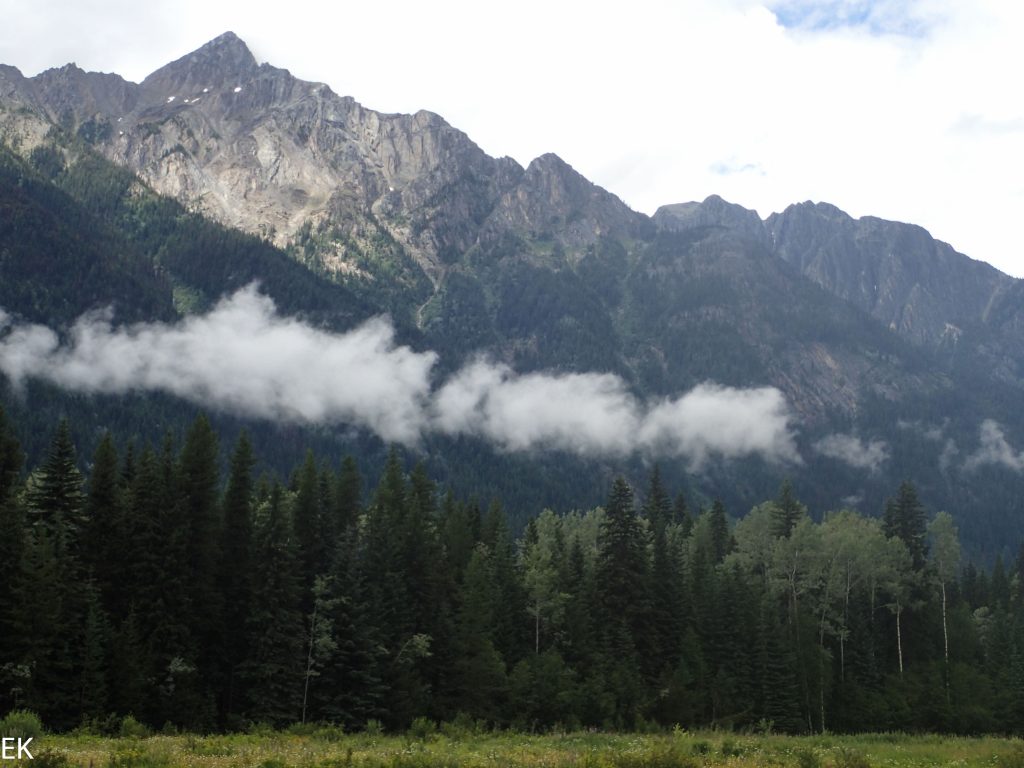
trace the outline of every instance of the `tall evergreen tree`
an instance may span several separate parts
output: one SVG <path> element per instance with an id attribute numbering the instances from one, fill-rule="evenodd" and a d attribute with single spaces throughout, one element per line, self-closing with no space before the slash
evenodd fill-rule
<path id="1" fill-rule="evenodd" d="M 294 519 L 295 533 L 300 553 L 303 573 L 303 601 L 306 611 L 310 609 L 310 593 L 315 577 L 325 572 L 329 541 L 322 538 L 322 522 L 323 510 L 321 506 L 320 479 L 313 451 L 307 451 L 304 461 L 298 473 L 294 509 Z"/>
<path id="2" fill-rule="evenodd" d="M 797 500 L 793 491 L 791 481 L 786 477 L 775 500 L 775 507 L 773 519 L 773 535 L 777 537 L 788 538 L 794 528 L 801 518 L 807 514 L 806 507 Z"/>
<path id="3" fill-rule="evenodd" d="M 289 513 L 279 484 L 275 484 L 262 521 L 256 534 L 251 607 L 247 624 L 249 634 L 248 647 L 249 655 L 240 672 L 246 680 L 249 697 L 249 715 L 253 720 L 279 724 L 296 722 L 300 715 L 303 675 L 303 639 L 304 635 L 299 576 L 301 572 L 297 543 Z"/>
<path id="4" fill-rule="evenodd" d="M 222 658 L 224 669 L 224 682 L 220 696 L 220 707 L 225 718 L 232 719 L 237 713 L 240 702 L 244 701 L 244 693 L 239 691 L 240 682 L 237 670 L 247 656 L 246 621 L 250 611 L 250 573 L 252 566 L 252 513 L 253 485 L 252 472 L 254 461 L 251 444 L 247 433 L 243 431 L 239 437 L 232 456 L 228 483 L 223 502 L 223 527 L 220 546 L 219 579 L 224 609 L 224 628 Z"/>
<path id="5" fill-rule="evenodd" d="M 898 538 L 905 544 L 911 556 L 914 571 L 921 571 L 926 566 L 928 553 L 926 512 L 918 498 L 916 490 L 910 482 L 904 481 L 900 486 L 896 496 L 887 502 L 883 519 L 884 533 L 889 538 Z"/>
<path id="6" fill-rule="evenodd" d="M 63 556 L 65 547 L 77 542 L 84 523 L 85 499 L 82 488 L 83 478 L 77 466 L 75 447 L 72 441 L 69 424 L 66 419 L 61 421 L 50 445 L 46 460 L 37 475 L 36 482 L 30 489 L 28 497 L 32 523 L 46 528 L 56 539 L 59 554 Z"/>
<path id="7" fill-rule="evenodd" d="M 18 483 L 23 457 L 18 441 L 10 431 L 3 409 L 0 407 L 0 561 L 3 565 L 0 569 L 0 712 L 14 708 L 15 702 L 12 690 L 20 687 L 17 667 L 24 645 L 29 639 L 16 630 L 16 602 L 21 591 L 21 580 L 25 547 L 25 521 L 22 506 L 15 500 L 15 489 Z"/>
<path id="8" fill-rule="evenodd" d="M 123 571 L 123 549 L 131 544 L 123 539 L 124 522 L 122 505 L 123 499 L 118 457 L 111 432 L 106 432 L 94 452 L 92 467 L 89 477 L 86 501 L 86 525 L 83 535 L 82 555 L 85 567 L 95 580 L 100 594 L 101 603 L 107 610 L 124 608 L 118 599 L 127 575 Z"/>
<path id="9" fill-rule="evenodd" d="M 709 513 L 712 552 L 713 562 L 717 564 L 723 561 L 726 555 L 734 549 L 734 541 L 730 532 L 728 520 L 724 505 L 719 499 L 715 499 Z"/>

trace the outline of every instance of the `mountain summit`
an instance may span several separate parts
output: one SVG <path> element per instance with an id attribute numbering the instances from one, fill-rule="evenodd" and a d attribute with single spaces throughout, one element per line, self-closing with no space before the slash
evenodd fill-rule
<path id="1" fill-rule="evenodd" d="M 448 372 L 482 355 L 517 371 L 617 375 L 638 399 L 655 403 L 708 382 L 734 388 L 775 387 L 784 397 L 804 463 L 793 469 L 817 509 L 857 503 L 877 507 L 901 478 L 914 477 L 928 500 L 987 520 L 986 537 L 1012 530 L 1006 500 L 1024 496 L 1019 447 L 1024 444 L 1024 284 L 937 241 L 919 227 L 867 217 L 856 219 L 825 203 L 800 203 L 767 218 L 717 197 L 662 206 L 652 218 L 636 212 L 552 153 L 523 166 L 511 159 L 489 157 L 465 134 L 434 113 L 383 114 L 255 58 L 242 39 L 229 32 L 151 74 L 140 84 L 67 66 L 26 79 L 14 68 L 0 66 L 0 138 L 31 170 L 6 173 L 5 201 L 12 213 L 35 210 L 40 255 L 34 261 L 15 229 L 0 230 L 0 270 L 7 312 L 63 325 L 89 300 L 109 303 L 113 285 L 135 284 L 132 320 L 202 311 L 243 280 L 258 280 L 284 309 L 340 329 L 372 314 L 388 313 L 406 342 L 438 352 L 440 369 Z M 737 503 L 770 497 L 779 483 L 777 466 L 704 469 L 700 485 Z M 53 278 L 71 254 L 98 259 L 87 297 Z M 169 209 L 155 194 L 255 239 L 234 240 Z M 551 488 L 582 483 L 576 470 L 568 480 L 552 469 Z M 89 221 L 78 245 L 67 221 Z M 103 241 L 128 228 L 128 245 Z M 25 178 L 40 186 L 28 202 Z"/>
<path id="2" fill-rule="evenodd" d="M 206 92 L 213 88 L 236 87 L 250 80 L 259 69 L 258 63 L 246 44 L 235 33 L 228 31 L 189 54 L 153 72 L 141 83 L 144 89 L 155 92 L 167 90 L 181 91 L 181 98 L 199 98 L 195 94 Z"/>

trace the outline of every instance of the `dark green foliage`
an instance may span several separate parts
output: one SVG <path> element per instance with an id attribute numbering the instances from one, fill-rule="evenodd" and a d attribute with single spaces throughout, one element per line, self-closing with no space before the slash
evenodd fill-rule
<path id="1" fill-rule="evenodd" d="M 220 588 L 224 620 L 223 643 L 219 661 L 224 671 L 224 681 L 220 695 L 221 707 L 225 717 L 230 719 L 245 700 L 238 671 L 248 652 L 246 621 L 251 609 L 249 575 L 253 566 L 253 484 L 252 473 L 254 462 L 252 447 L 247 434 L 243 432 L 239 437 L 232 456 L 228 481 L 223 500 L 223 523 L 218 563 Z"/>
<path id="2" fill-rule="evenodd" d="M 248 619 L 248 656 L 240 672 L 246 680 L 250 702 L 250 715 L 254 720 L 276 724 L 295 722 L 300 716 L 303 672 L 303 622 L 301 610 L 301 569 L 296 538 L 282 488 L 275 483 L 257 530 L 252 584 L 251 609 Z"/>
<path id="3" fill-rule="evenodd" d="M 939 590 L 925 585 L 900 536 L 901 508 L 920 510 L 904 487 L 883 524 L 845 511 L 816 525 L 785 489 L 734 531 L 721 501 L 692 521 L 682 504 L 671 505 L 659 471 L 652 471 L 640 517 L 628 482 L 616 479 L 604 510 L 560 518 L 548 511 L 530 522 L 517 543 L 499 502 L 482 515 L 476 503 L 440 496 L 423 463 L 406 476 L 400 452 L 392 450 L 369 507 L 362 509 L 358 466 L 346 458 L 338 475 L 310 454 L 294 474 L 294 490 L 252 476 L 256 458 L 245 432 L 237 440 L 222 489 L 219 442 L 206 419 L 198 418 L 179 449 L 169 435 L 158 453 L 148 446 L 118 455 L 116 435 L 101 436 L 84 492 L 68 423 L 62 423 L 40 468 L 23 480 L 17 441 L 0 421 L 3 497 L 0 546 L 15 568 L 2 570 L 8 603 L 0 614 L 0 690 L 5 706 L 31 706 L 58 729 L 130 714 L 152 728 L 229 729 L 252 723 L 332 722 L 356 730 L 376 720 L 395 728 L 460 717 L 533 730 L 561 726 L 635 727 L 641 723 L 798 731 L 882 729 L 976 732 L 1014 728 L 1024 712 L 1024 635 L 1016 564 L 1012 577 L 999 558 L 991 575 L 972 566 L 946 585 L 949 662 L 945 663 Z M 294 522 L 305 504 L 316 554 L 312 585 Z M 895 602 L 901 605 L 902 674 L 895 646 Z"/>
<path id="4" fill-rule="evenodd" d="M 885 534 L 890 538 L 895 537 L 903 541 L 911 555 L 915 570 L 921 571 L 926 564 L 928 548 L 927 539 L 927 520 L 925 510 L 918 498 L 916 490 L 910 482 L 904 481 L 900 486 L 896 496 L 887 502 L 884 517 Z"/>
<path id="5" fill-rule="evenodd" d="M 807 514 L 806 508 L 796 498 L 793 491 L 791 482 L 788 477 L 783 483 L 775 502 L 775 511 L 773 521 L 773 535 L 787 539 L 798 521 Z"/>

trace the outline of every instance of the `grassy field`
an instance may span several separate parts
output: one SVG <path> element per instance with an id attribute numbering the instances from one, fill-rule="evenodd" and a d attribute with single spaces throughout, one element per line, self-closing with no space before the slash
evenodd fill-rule
<path id="1" fill-rule="evenodd" d="M 307 735 L 287 734 L 208 736 L 158 736 L 114 739 L 88 736 L 42 736 L 33 741 L 34 757 L 31 768 L 306 768 L 341 768 L 348 766 L 411 768 L 490 768 L 501 767 L 660 768 L 716 766 L 792 766 L 796 768 L 845 768 L 938 766 L 998 766 L 1002 768 L 1024 768 L 1024 742 L 997 738 L 961 738 L 894 734 L 802 737 L 729 735 L 715 732 L 656 735 L 579 733 L 539 736 L 504 734 L 459 735 L 449 734 L 422 734 L 418 737 L 361 734 L 343 735 L 330 729 Z"/>

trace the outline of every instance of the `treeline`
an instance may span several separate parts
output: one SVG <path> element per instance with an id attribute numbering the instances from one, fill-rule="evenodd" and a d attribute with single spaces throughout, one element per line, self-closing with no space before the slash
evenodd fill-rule
<path id="1" fill-rule="evenodd" d="M 785 482 L 776 499 L 757 506 L 733 526 L 722 503 L 692 511 L 682 496 L 670 497 L 655 467 L 638 503 L 633 488 L 617 479 L 603 508 L 560 516 L 544 510 L 515 537 L 497 501 L 485 508 L 440 492 L 420 465 L 407 472 L 396 451 L 369 497 L 353 458 L 332 466 L 310 454 L 286 482 L 255 475 L 256 459 L 244 434 L 234 446 L 226 479 L 220 476 L 220 445 L 206 418 L 199 416 L 179 445 L 122 446 L 108 433 L 95 446 L 87 475 L 82 473 L 67 423 L 60 423 L 45 462 L 26 474 L 17 440 L 0 414 L 0 710 L 32 708 L 53 728 L 107 727 L 128 713 L 150 725 L 203 731 L 318 721 L 356 729 L 372 720 L 401 729 L 418 717 L 530 729 L 573 727 L 714 726 L 799 732 L 879 730 L 1016 731 L 1024 720 L 1024 559 L 986 574 L 960 562 L 957 530 L 944 512 L 929 520 L 909 482 L 901 486 L 879 519 L 841 510 L 815 523 Z"/>

